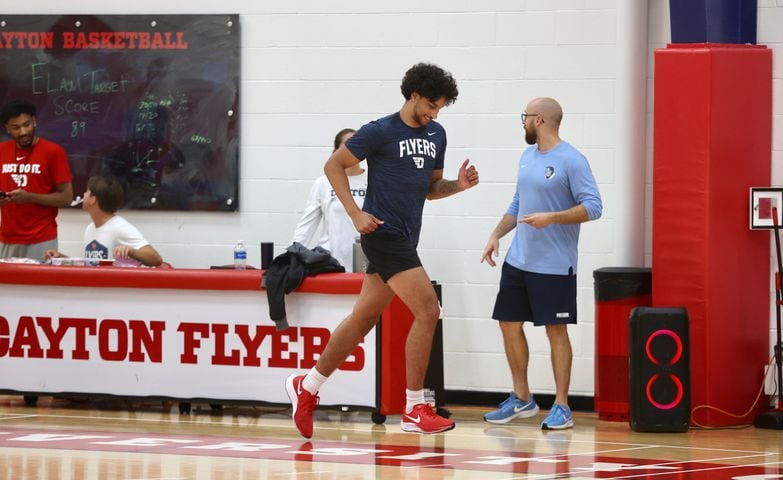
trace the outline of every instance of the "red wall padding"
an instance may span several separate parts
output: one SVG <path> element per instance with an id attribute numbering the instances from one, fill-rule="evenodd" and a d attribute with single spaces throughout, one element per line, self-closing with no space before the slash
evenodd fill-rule
<path id="1" fill-rule="evenodd" d="M 749 187 L 770 185 L 772 65 L 770 49 L 759 45 L 679 44 L 655 51 L 653 210 L 652 261 L 653 283 L 652 305 L 664 307 L 685 306 L 690 316 L 692 406 L 711 405 L 738 415 L 745 413 L 754 401 L 761 385 L 763 368 L 769 359 L 770 285 L 770 237 L 767 231 L 749 231 Z M 696 409 L 692 421 L 706 425 L 733 425 L 751 423 L 755 411 L 740 420 L 711 410 Z"/>

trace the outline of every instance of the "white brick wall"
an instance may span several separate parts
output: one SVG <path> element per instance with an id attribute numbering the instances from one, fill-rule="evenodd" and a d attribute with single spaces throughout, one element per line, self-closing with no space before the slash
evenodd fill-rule
<path id="1" fill-rule="evenodd" d="M 772 108 L 773 118 L 772 126 L 771 185 L 783 186 L 783 34 L 780 29 L 783 24 L 783 0 L 759 0 L 758 21 L 758 43 L 765 44 L 773 50 L 773 104 Z M 774 276 L 770 278 L 770 328 L 769 351 L 771 356 L 776 335 L 775 330 L 776 316 L 774 302 Z M 771 263 L 770 272 L 777 271 L 777 261 L 775 256 L 774 241 L 771 236 Z"/>
<path id="2" fill-rule="evenodd" d="M 259 241 L 274 241 L 278 254 L 287 246 L 312 180 L 319 175 L 335 131 L 347 126 L 355 127 L 400 108 L 402 101 L 398 86 L 405 69 L 417 61 L 434 61 L 453 73 L 460 84 L 459 102 L 441 112 L 440 119 L 450 134 L 445 176 L 452 179 L 461 160 L 469 156 L 480 171 L 482 185 L 456 197 L 426 204 L 420 251 L 431 276 L 443 284 L 446 313 L 445 324 L 446 387 L 452 389 L 507 391 L 510 383 L 499 330 L 490 316 L 500 272 L 477 262 L 486 239 L 510 200 L 517 158 L 524 144 L 518 114 L 531 97 L 556 96 L 566 109 L 562 136 L 587 154 L 604 197 L 604 218 L 583 227 L 578 283 L 580 324 L 570 330 L 575 354 L 571 393 L 592 396 L 594 347 L 592 270 L 609 265 L 617 247 L 613 213 L 624 199 L 614 193 L 616 185 L 625 180 L 615 175 L 616 123 L 615 113 L 617 2 L 626 0 L 453 0 L 374 2 L 352 0 L 325 2 L 313 0 L 252 2 L 191 0 L 186 13 L 239 13 L 242 32 L 241 131 L 241 210 L 238 214 L 185 212 L 122 212 L 151 240 L 167 260 L 179 268 L 231 263 L 232 244 L 241 237 L 249 248 L 249 263 L 259 264 Z M 783 103 L 780 96 L 783 89 L 783 0 L 759 0 L 759 43 L 767 42 L 774 50 L 775 66 L 773 183 L 783 183 Z M 84 0 L 70 4 L 66 13 L 181 13 L 181 2 L 141 0 L 121 5 L 102 1 Z M 652 128 L 653 50 L 669 42 L 668 0 L 649 0 L 648 133 Z M 546 337 L 542 329 L 528 329 L 532 354 L 530 378 L 534 392 L 554 392 Z M 80 211 L 66 211 L 60 215 L 61 249 L 76 254 L 87 218 Z M 62 2 L 40 0 L 32 11 L 18 2 L 3 6 L 6 13 L 63 13 Z M 644 224 L 625 227 L 645 229 L 645 259 L 650 265 L 650 174 L 647 169 Z M 651 133 L 647 135 L 648 166 L 652 158 Z"/>

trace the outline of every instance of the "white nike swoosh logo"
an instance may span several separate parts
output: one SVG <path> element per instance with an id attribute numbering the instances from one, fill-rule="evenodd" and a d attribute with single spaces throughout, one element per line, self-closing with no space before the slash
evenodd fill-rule
<path id="1" fill-rule="evenodd" d="M 297 386 L 296 390 L 298 395 L 302 393 L 302 383 L 300 380 L 300 382 Z"/>
<path id="2" fill-rule="evenodd" d="M 408 415 L 405 416 L 410 420 L 415 423 L 420 423 L 420 416 L 415 417 L 415 418 Z"/>
<path id="3" fill-rule="evenodd" d="M 16 161 L 24 160 L 27 157 L 23 156 L 17 156 L 16 159 Z"/>
<path id="4" fill-rule="evenodd" d="M 437 134 L 436 133 L 438 132 L 427 132 L 429 137 L 430 136 Z"/>
<path id="5" fill-rule="evenodd" d="M 514 411 L 515 413 L 519 413 L 520 411 L 524 410 L 524 407 L 514 407 Z"/>

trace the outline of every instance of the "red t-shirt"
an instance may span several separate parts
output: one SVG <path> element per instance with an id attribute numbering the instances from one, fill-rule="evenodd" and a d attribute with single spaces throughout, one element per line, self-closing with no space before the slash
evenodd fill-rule
<path id="1" fill-rule="evenodd" d="M 29 192 L 45 194 L 55 192 L 57 184 L 71 182 L 72 178 L 66 154 L 63 148 L 57 144 L 39 137 L 37 143 L 30 148 L 24 149 L 18 148 L 15 141 L 11 140 L 0 143 L 0 191 L 7 192 L 21 188 Z M 59 208 L 43 206 L 33 203 L 9 203 L 0 209 L 0 242 L 10 244 L 34 244 L 57 238 L 57 227 L 56 218 Z"/>

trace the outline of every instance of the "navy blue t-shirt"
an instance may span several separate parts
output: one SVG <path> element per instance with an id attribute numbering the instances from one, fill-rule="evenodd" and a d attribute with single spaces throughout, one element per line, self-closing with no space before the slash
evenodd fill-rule
<path id="1" fill-rule="evenodd" d="M 345 144 L 351 153 L 358 158 L 367 160 L 368 184 L 363 210 L 385 222 L 373 233 L 381 235 L 387 232 L 396 231 L 406 237 L 416 246 L 419 240 L 424 202 L 429 191 L 433 170 L 443 170 L 444 156 L 447 143 L 445 129 L 434 121 L 423 127 L 413 128 L 404 123 L 397 112 L 362 126 Z"/>

